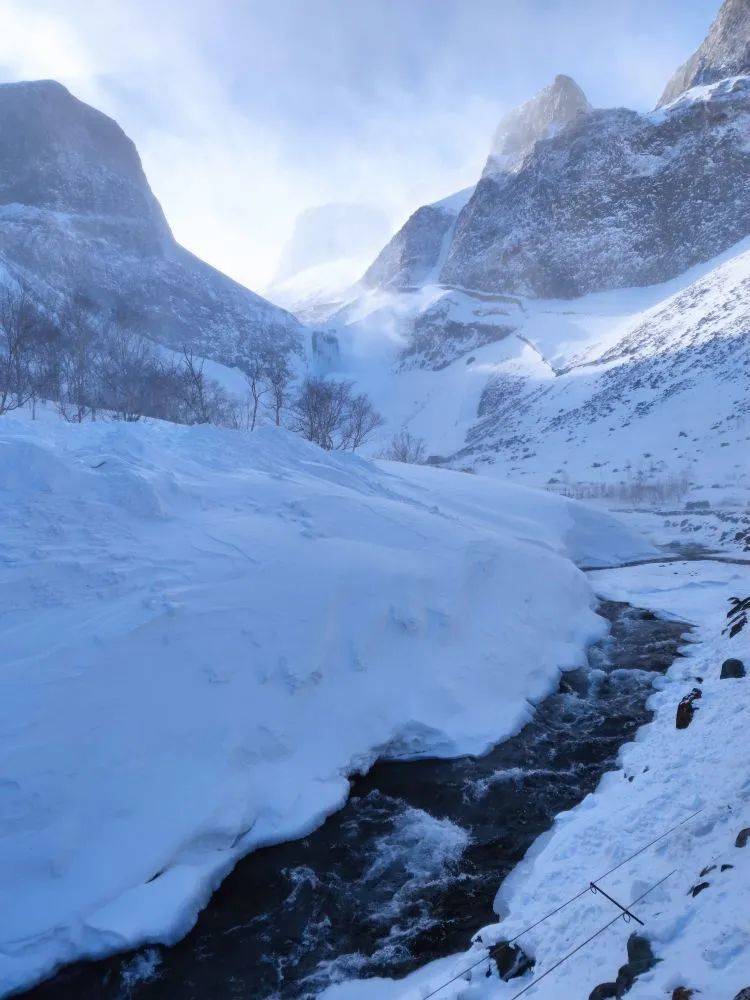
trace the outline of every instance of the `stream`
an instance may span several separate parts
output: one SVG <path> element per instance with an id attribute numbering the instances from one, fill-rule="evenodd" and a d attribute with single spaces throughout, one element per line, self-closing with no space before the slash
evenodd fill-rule
<path id="1" fill-rule="evenodd" d="M 173 947 L 152 946 L 101 961 L 76 963 L 24 996 L 40 1000 L 307 1000 L 339 979 L 376 976 L 399 977 L 430 960 L 465 949 L 473 932 L 495 919 L 491 905 L 500 883 L 559 812 L 573 808 L 615 764 L 618 751 L 651 716 L 646 706 L 655 674 L 668 669 L 690 628 L 622 603 L 603 601 L 598 611 L 612 623 L 609 637 L 589 649 L 587 665 L 562 676 L 558 691 L 544 700 L 523 730 L 482 757 L 379 762 L 366 776 L 353 780 L 349 802 L 306 839 L 259 850 L 241 861 L 216 892 L 189 935 Z"/>

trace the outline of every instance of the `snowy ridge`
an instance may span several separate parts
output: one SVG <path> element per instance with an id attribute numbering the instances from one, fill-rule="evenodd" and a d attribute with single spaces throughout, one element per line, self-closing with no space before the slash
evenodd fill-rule
<path id="1" fill-rule="evenodd" d="M 0 990 L 6 993 L 51 972 L 57 964 L 154 940 L 169 942 L 185 934 L 212 891 L 239 856 L 261 845 L 302 835 L 342 803 L 348 792 L 346 774 L 367 768 L 377 755 L 478 753 L 525 723 L 533 703 L 557 684 L 560 670 L 579 664 L 586 644 L 603 633 L 590 586 L 571 560 L 603 564 L 652 550 L 611 518 L 560 498 L 453 472 L 369 463 L 353 456 L 327 454 L 284 432 L 242 433 L 164 424 L 67 424 L 44 412 L 37 421 L 7 415 L 0 423 L 0 487 L 3 517 L 0 727 L 4 733 L 0 865 L 9 905 L 0 919 Z"/>

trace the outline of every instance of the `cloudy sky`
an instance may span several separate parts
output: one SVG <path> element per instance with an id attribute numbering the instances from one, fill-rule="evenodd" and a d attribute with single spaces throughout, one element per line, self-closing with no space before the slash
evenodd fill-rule
<path id="1" fill-rule="evenodd" d="M 0 0 L 0 80 L 56 78 L 85 100 L 116 118 L 138 145 L 149 180 L 180 242 L 248 286 L 261 290 L 273 274 L 281 247 L 301 209 L 330 201 L 353 200 L 383 206 L 396 226 L 417 206 L 472 183 L 480 171 L 497 118 L 562 72 L 574 76 L 596 106 L 623 104 L 642 110 L 652 107 L 672 70 L 700 43 L 719 3 L 713 0 L 454 0 Z"/>

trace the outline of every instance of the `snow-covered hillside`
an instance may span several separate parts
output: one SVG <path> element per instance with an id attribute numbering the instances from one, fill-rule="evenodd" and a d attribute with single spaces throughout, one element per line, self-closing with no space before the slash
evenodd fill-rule
<path id="1" fill-rule="evenodd" d="M 51 972 L 56 964 L 154 939 L 170 942 L 186 932 L 200 907 L 240 855 L 260 845 L 303 834 L 341 804 L 348 792 L 347 774 L 367 768 L 378 755 L 478 753 L 524 724 L 534 703 L 557 684 L 560 670 L 580 663 L 586 643 L 603 633 L 590 585 L 572 561 L 603 564 L 649 552 L 651 548 L 606 515 L 554 496 L 455 472 L 366 462 L 354 456 L 328 454 L 280 430 L 244 434 L 207 427 L 99 422 L 71 426 L 44 412 L 33 422 L 26 414 L 0 420 L 1 551 L 0 864 L 4 899 L 0 928 L 0 991 L 6 992 Z"/>
<path id="2" fill-rule="evenodd" d="M 428 453 L 459 467 L 467 466 L 540 484 L 617 483 L 642 473 L 654 477 L 686 475 L 698 484 L 747 481 L 749 471 L 741 449 L 750 434 L 750 401 L 746 392 L 750 359 L 750 250 L 746 242 L 662 285 L 597 293 L 570 301 L 480 295 L 428 285 L 408 293 L 372 289 L 340 311 L 333 329 L 341 351 L 323 367 L 353 376 L 366 387 L 387 419 L 383 440 L 403 425 L 426 440 Z"/>

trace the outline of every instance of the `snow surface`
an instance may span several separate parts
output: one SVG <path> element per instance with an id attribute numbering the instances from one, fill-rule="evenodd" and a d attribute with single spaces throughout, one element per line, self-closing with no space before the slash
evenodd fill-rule
<path id="1" fill-rule="evenodd" d="M 656 716 L 621 753 L 619 770 L 606 774 L 596 791 L 571 811 L 559 815 L 551 831 L 540 837 L 499 889 L 495 907 L 502 919 L 481 932 L 481 939 L 465 953 L 430 964 L 402 981 L 372 980 L 339 984 L 322 994 L 328 1000 L 421 1000 L 455 975 L 460 978 L 437 993 L 437 1000 L 509 1000 L 615 916 L 611 903 L 589 892 L 518 941 L 536 960 L 534 971 L 507 983 L 487 974 L 486 945 L 511 938 L 580 891 L 601 874 L 699 809 L 696 817 L 600 883 L 609 894 L 627 904 L 671 872 L 675 872 L 633 909 L 647 924 L 643 930 L 620 920 L 523 995 L 536 1000 L 584 999 L 597 984 L 614 980 L 626 957 L 626 941 L 635 928 L 649 938 L 659 963 L 638 979 L 627 995 L 634 1000 L 663 1000 L 681 985 L 713 1000 L 730 1000 L 750 983 L 750 931 L 747 920 L 747 901 L 750 890 L 750 847 L 735 848 L 736 835 L 750 824 L 750 779 L 745 765 L 750 679 L 719 680 L 720 664 L 728 656 L 750 659 L 750 637 L 745 631 L 730 641 L 722 632 L 728 597 L 746 594 L 750 586 L 750 566 L 680 562 L 590 573 L 592 585 L 602 597 L 626 601 L 696 625 L 685 654 L 657 684 L 651 703 Z M 676 703 L 697 684 L 703 690 L 697 713 L 688 730 L 675 730 Z M 704 880 L 710 885 L 693 898 L 691 889 Z M 479 960 L 469 976 L 458 975 Z"/>
<path id="2" fill-rule="evenodd" d="M 558 497 L 455 472 L 369 462 L 353 456 L 328 454 L 283 431 L 265 429 L 250 435 L 208 427 L 100 422 L 69 426 L 44 410 L 36 421 L 21 413 L 0 419 L 0 593 L 0 677 L 0 877 L 5 901 L 0 914 L 0 991 L 7 993 L 51 972 L 57 964 L 153 941 L 173 942 L 187 931 L 214 888 L 240 856 L 261 845 L 301 836 L 342 804 L 348 793 L 347 775 L 367 768 L 378 755 L 480 753 L 524 724 L 536 702 L 557 684 L 560 670 L 580 664 L 586 644 L 603 634 L 590 583 L 572 561 L 601 565 L 653 552 L 651 546 L 606 514 Z"/>

